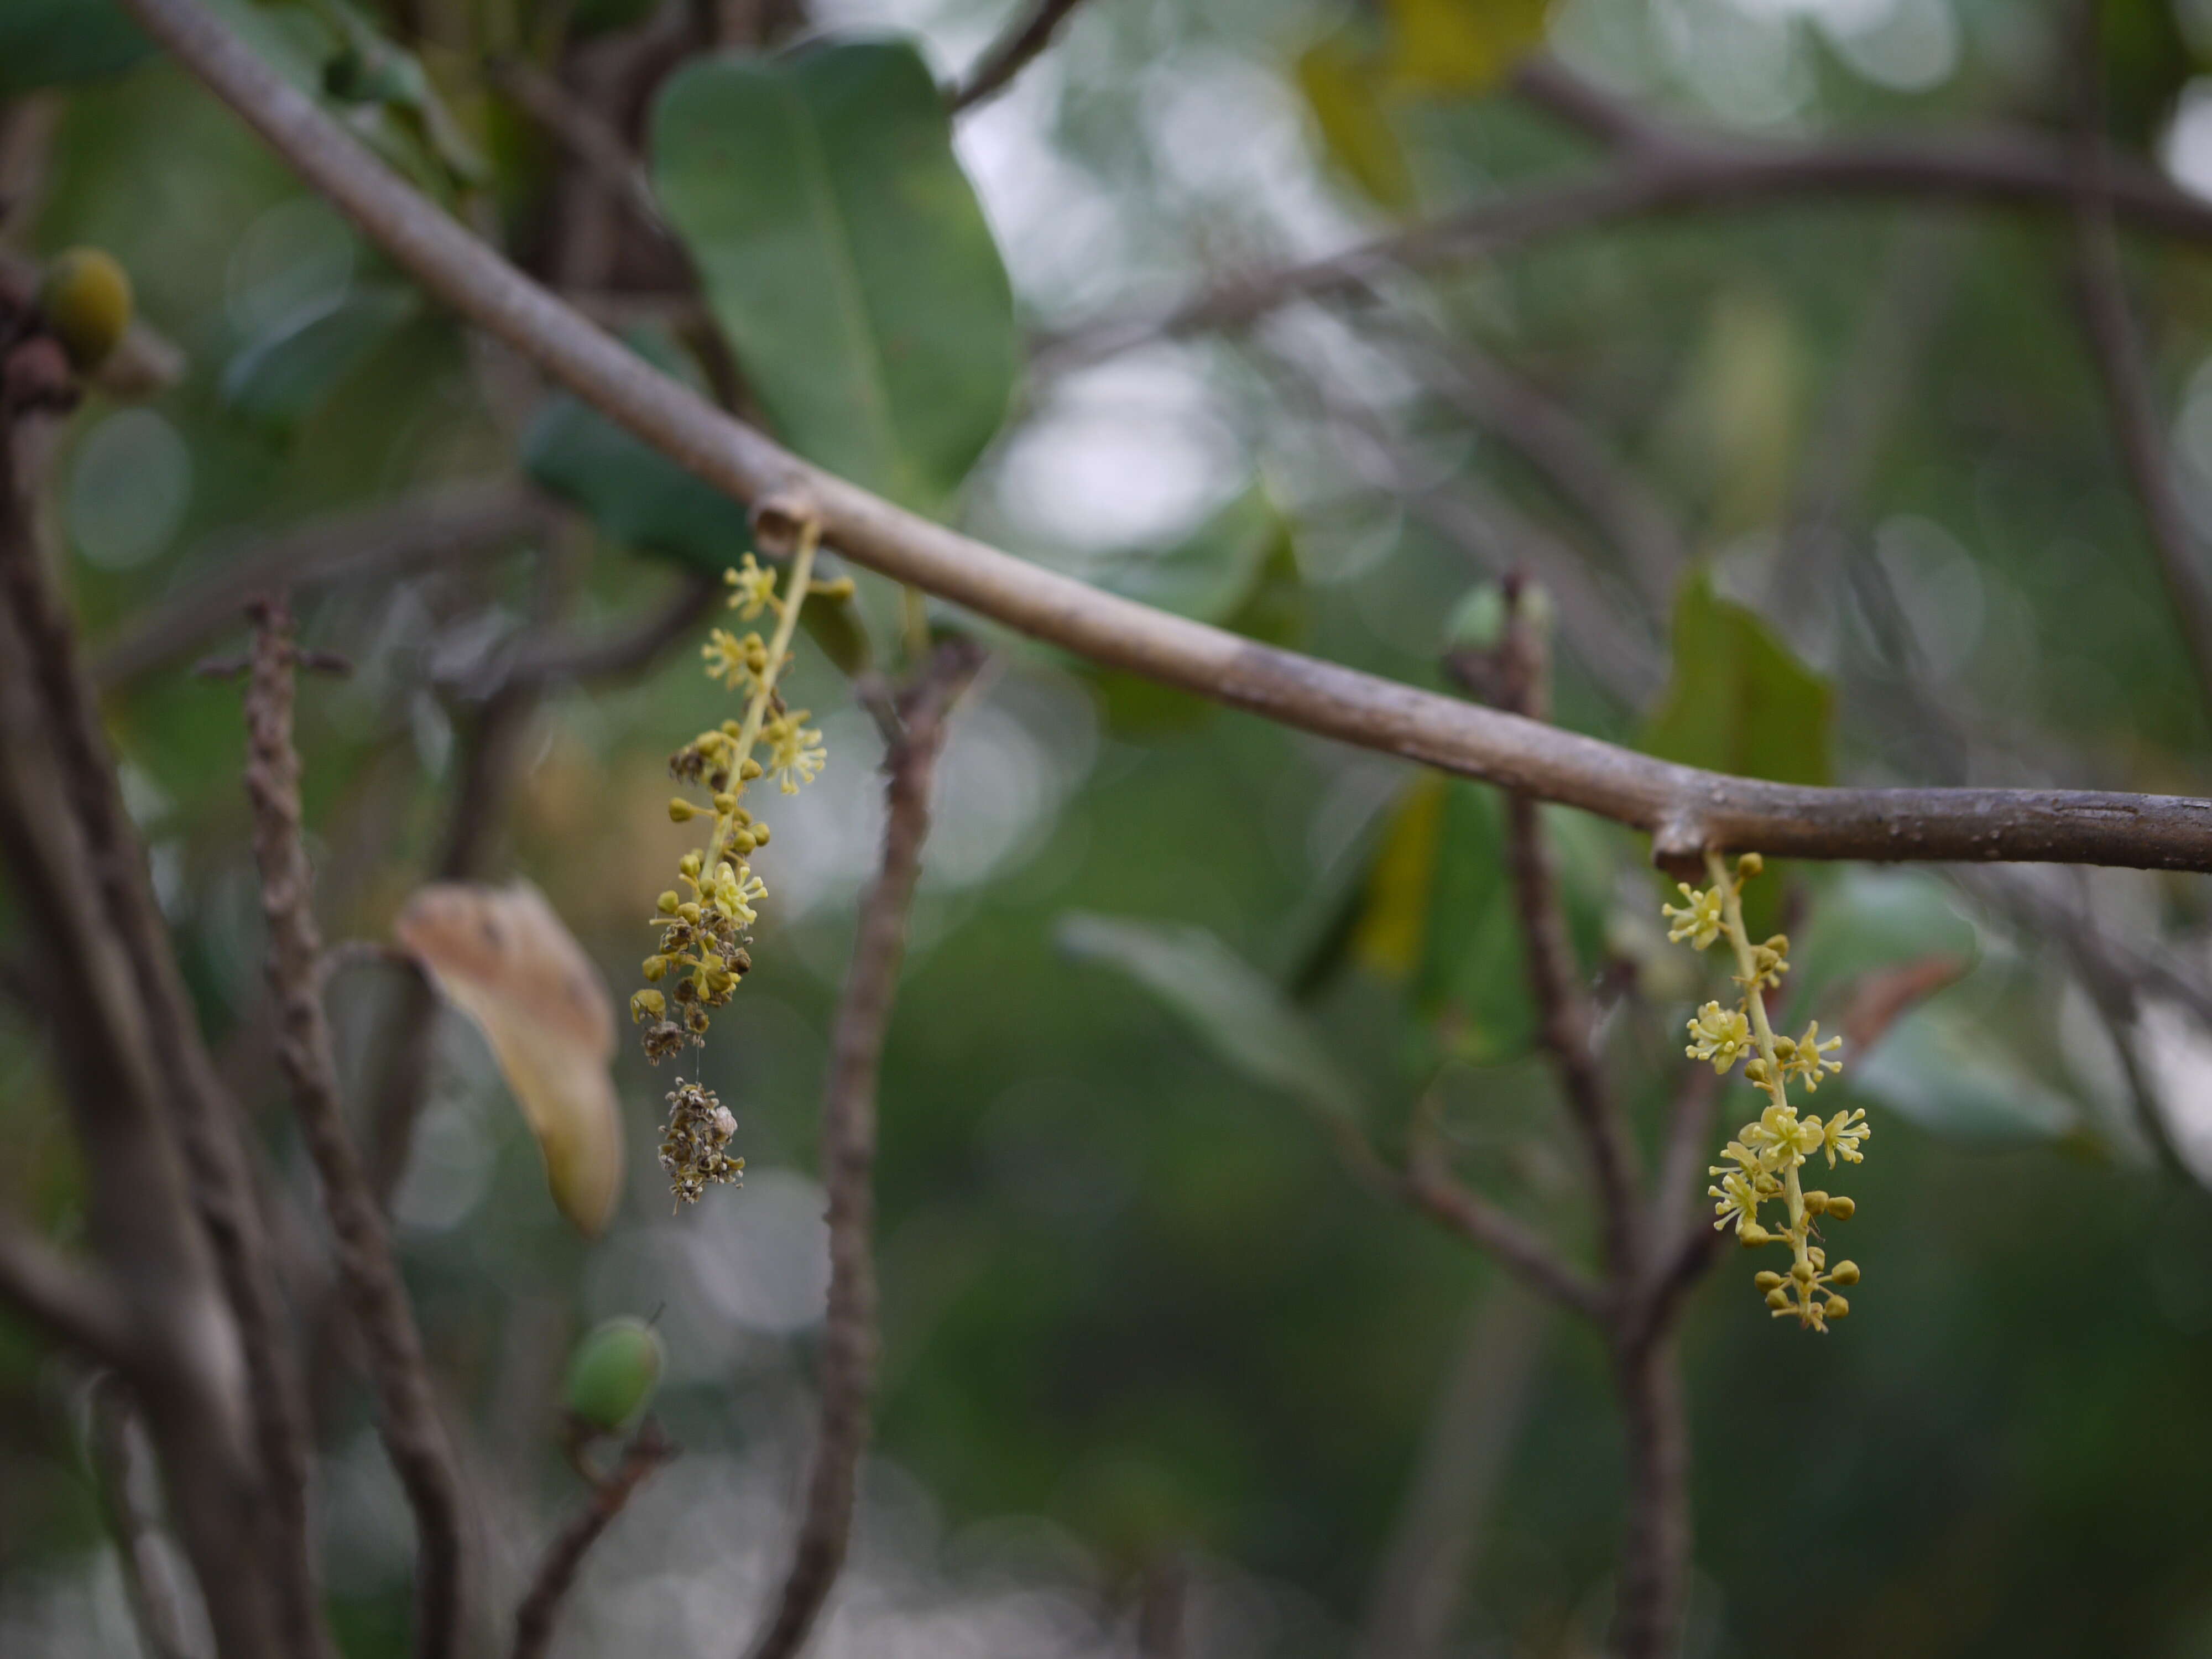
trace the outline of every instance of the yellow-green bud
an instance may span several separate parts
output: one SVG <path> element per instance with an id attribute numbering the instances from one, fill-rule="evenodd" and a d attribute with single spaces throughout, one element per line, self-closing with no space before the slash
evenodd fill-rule
<path id="1" fill-rule="evenodd" d="M 1828 1199 L 1826 1213 L 1838 1219 L 1850 1219 L 1855 1212 L 1855 1201 L 1848 1196 L 1837 1195 Z"/>
<path id="2" fill-rule="evenodd" d="M 695 901 L 687 901 L 679 905 L 678 914 L 684 921 L 696 925 L 700 920 L 702 913 L 701 905 Z"/>
<path id="3" fill-rule="evenodd" d="M 74 365 L 81 372 L 94 368 L 112 353 L 129 328 L 134 306 L 129 276 L 111 254 L 96 247 L 75 247 L 60 253 L 46 269 L 39 292 L 39 308 Z"/>
<path id="4" fill-rule="evenodd" d="M 1764 866 L 1763 858 L 1758 852 L 1748 852 L 1741 855 L 1738 861 L 1738 873 L 1741 878 L 1754 877 L 1762 872 Z"/>
<path id="5" fill-rule="evenodd" d="M 671 798 L 668 807 L 668 815 L 672 822 L 680 823 L 687 822 L 698 816 L 700 810 L 693 804 L 681 797 Z"/>
<path id="6" fill-rule="evenodd" d="M 1763 1291 L 1771 1291 L 1782 1286 L 1784 1282 L 1783 1275 L 1771 1270 L 1759 1272 L 1755 1277 L 1754 1285 Z"/>
<path id="7" fill-rule="evenodd" d="M 1830 1195 L 1823 1190 L 1807 1191 L 1802 1194 L 1804 1208 L 1808 1213 L 1816 1215 L 1821 1214 L 1828 1209 L 1830 1203 Z"/>
<path id="8" fill-rule="evenodd" d="M 1790 1270 L 1790 1276 L 1801 1283 L 1809 1283 L 1814 1276 L 1814 1270 L 1809 1262 L 1801 1261 L 1794 1263 Z"/>
<path id="9" fill-rule="evenodd" d="M 674 890 L 666 890 L 660 894 L 657 901 L 657 908 L 659 914 L 672 916 L 677 914 L 681 900 Z"/>
<path id="10" fill-rule="evenodd" d="M 1830 1277 L 1836 1283 L 1848 1286 L 1856 1285 L 1860 1280 L 1861 1272 L 1856 1263 L 1847 1260 L 1837 1265 Z"/>
<path id="11" fill-rule="evenodd" d="M 1847 1298 L 1832 1294 L 1826 1298 L 1823 1310 L 1827 1318 L 1835 1319 L 1847 1316 L 1851 1310 Z"/>
<path id="12" fill-rule="evenodd" d="M 643 960 L 641 969 L 643 977 L 650 982 L 657 982 L 665 976 L 670 965 L 666 957 L 656 954 L 649 956 Z"/>
<path id="13" fill-rule="evenodd" d="M 1788 1290 L 1778 1285 L 1767 1291 L 1765 1298 L 1767 1305 L 1777 1310 L 1784 1309 L 1793 1304 Z"/>
<path id="14" fill-rule="evenodd" d="M 701 854 L 695 850 L 685 854 L 679 862 L 679 870 L 684 876 L 696 879 L 699 874 L 702 866 Z"/>
<path id="15" fill-rule="evenodd" d="M 1756 1223 L 1747 1223 L 1740 1229 L 1739 1239 L 1741 1245 L 1747 1248 L 1763 1245 L 1771 1242 L 1774 1237 L 1766 1228 Z"/>
<path id="16" fill-rule="evenodd" d="M 665 1014 L 665 1000 L 660 992 L 651 990 L 641 990 L 634 994 L 630 1000 L 630 1010 L 635 1024 L 648 1018 L 658 1020 Z"/>
<path id="17" fill-rule="evenodd" d="M 568 1369 L 566 1390 L 567 1408 L 580 1423 L 603 1432 L 614 1432 L 641 1412 L 657 1388 L 665 1361 L 665 1351 L 658 1334 L 642 1320 L 626 1316 L 602 1323 L 578 1345 Z"/>
<path id="18" fill-rule="evenodd" d="M 763 775 L 763 768 L 757 759 L 748 757 L 740 764 L 738 775 L 741 781 L 747 781 L 756 780 Z"/>
<path id="19" fill-rule="evenodd" d="M 770 836 L 769 826 L 764 823 L 756 823 L 751 827 L 750 833 L 755 848 L 766 846 L 769 842 Z"/>

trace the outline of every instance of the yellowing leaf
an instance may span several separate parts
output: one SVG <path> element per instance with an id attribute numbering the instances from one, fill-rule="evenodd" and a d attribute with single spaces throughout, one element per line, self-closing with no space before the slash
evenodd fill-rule
<path id="1" fill-rule="evenodd" d="M 1437 861 L 1445 791 L 1444 779 L 1436 774 L 1424 774 L 1413 781 L 1395 812 L 1369 879 L 1367 900 L 1352 940 L 1353 958 L 1370 969 L 1396 981 L 1408 978 L 1422 961 L 1426 938 L 1431 888 Z"/>
<path id="2" fill-rule="evenodd" d="M 1545 34 L 1546 0 L 1389 0 L 1389 13 L 1394 35 L 1393 70 L 1403 83 L 1437 91 L 1482 91 L 1496 84 L 1521 58 L 1540 44 Z"/>
<path id="3" fill-rule="evenodd" d="M 1320 41 L 1300 55 L 1296 75 L 1330 158 L 1379 205 L 1396 210 L 1412 204 L 1415 188 L 1407 160 L 1382 102 L 1382 77 L 1373 61 L 1340 35 Z"/>
<path id="4" fill-rule="evenodd" d="M 441 993 L 476 1024 L 487 1040 L 544 1156 L 550 1192 L 562 1212 L 587 1237 L 605 1229 L 620 1191 L 623 1157 L 619 1109 L 609 1067 L 616 1042 L 616 1021 L 607 991 L 589 960 L 539 890 L 525 881 L 501 888 L 461 883 L 436 883 L 416 890 L 394 925 L 397 939 L 421 963 Z"/>

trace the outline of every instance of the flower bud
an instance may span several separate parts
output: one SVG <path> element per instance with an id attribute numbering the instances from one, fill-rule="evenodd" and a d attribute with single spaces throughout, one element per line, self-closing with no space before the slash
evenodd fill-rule
<path id="1" fill-rule="evenodd" d="M 1764 865 L 1763 857 L 1758 852 L 1748 852 L 1741 855 L 1738 861 L 1738 874 L 1741 878 L 1757 876 L 1763 872 Z"/>
<path id="2" fill-rule="evenodd" d="M 1814 1278 L 1814 1269 L 1808 1261 L 1800 1261 L 1793 1264 L 1790 1272 L 1790 1276 L 1801 1283 L 1808 1283 Z"/>
<path id="3" fill-rule="evenodd" d="M 666 890 L 660 894 L 657 901 L 657 909 L 661 915 L 673 916 L 677 914 L 681 902 L 678 894 L 672 890 Z"/>
<path id="4" fill-rule="evenodd" d="M 1828 1319 L 1837 1319 L 1847 1316 L 1851 1310 L 1847 1298 L 1832 1294 L 1826 1298 L 1823 1310 Z"/>
<path id="5" fill-rule="evenodd" d="M 580 1423 L 602 1432 L 615 1432 L 642 1411 L 658 1386 L 665 1360 L 664 1346 L 657 1333 L 644 1322 L 631 1316 L 607 1321 L 588 1334 L 575 1348 L 568 1373 L 566 1392 L 567 1408 Z"/>
<path id="6" fill-rule="evenodd" d="M 1790 1295 L 1786 1288 L 1779 1285 L 1767 1291 L 1765 1299 L 1769 1307 L 1778 1310 L 1785 1309 L 1792 1305 Z"/>
<path id="7" fill-rule="evenodd" d="M 762 767 L 757 760 L 748 757 L 738 769 L 738 777 L 744 781 L 755 781 L 763 774 Z"/>
<path id="8" fill-rule="evenodd" d="M 657 982 L 665 976 L 670 965 L 666 957 L 656 954 L 646 957 L 641 965 L 642 976 L 649 982 Z"/>
<path id="9" fill-rule="evenodd" d="M 1850 1197 L 1838 1195 L 1829 1199 L 1826 1207 L 1826 1213 L 1838 1219 L 1850 1219 L 1855 1212 L 1855 1201 Z"/>
<path id="10" fill-rule="evenodd" d="M 1753 1222 L 1744 1224 L 1739 1231 L 1740 1243 L 1746 1248 L 1759 1246 L 1771 1242 L 1774 1236 L 1762 1225 Z"/>
<path id="11" fill-rule="evenodd" d="M 668 812 L 671 822 L 679 823 L 685 823 L 698 816 L 700 810 L 692 803 L 681 797 L 674 797 L 669 801 Z"/>
<path id="12" fill-rule="evenodd" d="M 750 831 L 756 848 L 767 846 L 770 838 L 769 827 L 764 823 L 757 823 L 753 825 Z"/>
<path id="13" fill-rule="evenodd" d="M 1847 1260 L 1838 1264 L 1831 1275 L 1832 1282 L 1848 1286 L 1856 1285 L 1860 1279 L 1861 1273 L 1856 1262 Z"/>
<path id="14" fill-rule="evenodd" d="M 1769 1292 L 1781 1287 L 1784 1282 L 1783 1274 L 1770 1270 L 1759 1272 L 1754 1278 L 1754 1284 L 1760 1291 Z"/>
<path id="15" fill-rule="evenodd" d="M 1822 1214 L 1828 1209 L 1830 1203 L 1830 1195 L 1823 1190 L 1807 1191 L 1802 1194 L 1804 1209 L 1808 1214 L 1818 1215 Z"/>

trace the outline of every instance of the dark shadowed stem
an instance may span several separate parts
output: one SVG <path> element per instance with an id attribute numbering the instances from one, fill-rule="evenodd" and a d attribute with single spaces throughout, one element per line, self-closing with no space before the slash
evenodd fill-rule
<path id="1" fill-rule="evenodd" d="M 2169 453 L 2169 441 L 2130 306 L 2115 226 L 2111 158 L 2103 138 L 2102 58 L 2099 47 L 2099 6 L 2090 0 L 2078 8 L 2077 110 L 2080 185 L 2075 206 L 2075 276 L 2084 328 L 2098 376 L 2112 414 L 2114 437 L 2144 520 L 2176 628 L 2194 673 L 2202 709 L 2212 720 L 2212 590 L 2182 503 Z"/>
<path id="2" fill-rule="evenodd" d="M 127 625 L 94 653 L 93 674 L 103 690 L 121 685 L 202 649 L 210 639 L 238 623 L 244 605 L 255 594 L 282 586 L 296 592 L 368 576 L 386 577 L 490 553 L 554 526 L 559 512 L 551 501 L 517 481 L 495 480 L 441 486 L 374 507 L 316 519 L 284 531 L 223 547 L 204 578 L 172 595 Z"/>
<path id="3" fill-rule="evenodd" d="M 117 1548 L 118 1571 L 145 1659 L 189 1659 L 183 1619 L 163 1551 L 158 1521 L 142 1503 L 140 1490 L 149 1478 L 137 1453 L 140 1429 L 118 1376 L 104 1372 L 91 1380 L 88 1401 L 88 1449 L 102 1506 Z"/>
<path id="4" fill-rule="evenodd" d="M 1450 1651 L 1485 1525 L 1519 1431 L 1553 1317 L 1545 1303 L 1510 1279 L 1492 1279 L 1477 1297 L 1455 1363 L 1436 1400 L 1413 1480 L 1370 1594 L 1355 1659 L 1440 1659 Z"/>
<path id="5" fill-rule="evenodd" d="M 1613 1645 L 1617 1659 L 1664 1659 L 1678 1651 L 1691 1547 L 1687 1481 L 1688 1444 L 1679 1370 L 1671 1338 L 1663 1336 L 1615 1353 L 1616 1388 L 1622 1407 L 1628 1460 L 1627 1501 L 1616 1595 Z"/>
<path id="6" fill-rule="evenodd" d="M 135 1349 L 128 1308 L 106 1273 L 92 1263 L 70 1259 L 14 1216 L 0 1211 L 0 1308 L 8 1308 L 86 1358 L 120 1368 L 130 1364 Z"/>
<path id="7" fill-rule="evenodd" d="M 1711 1139 L 1722 1079 L 1707 1065 L 1689 1067 L 1676 1093 L 1651 1204 L 1650 1237 L 1658 1242 L 1674 1237 L 1693 1224 L 1703 1227 L 1695 1199 L 1713 1152 Z"/>
<path id="8" fill-rule="evenodd" d="M 561 1605 L 572 1588 L 588 1553 L 623 1511 L 641 1483 L 677 1455 L 678 1449 L 664 1437 L 657 1424 L 649 1417 L 629 1442 L 612 1472 L 596 1480 L 586 1503 L 547 1547 L 517 1612 L 512 1659 L 541 1659 L 548 1648 Z"/>
<path id="9" fill-rule="evenodd" d="M 997 94 L 1049 46 L 1055 32 L 1082 0 L 1030 0 L 1029 7 L 989 48 L 957 90 L 948 94 L 947 102 L 953 113 L 960 112 Z"/>
<path id="10" fill-rule="evenodd" d="M 167 1093 L 167 1111 L 183 1156 L 192 1206 L 206 1237 L 239 1334 L 264 1495 L 246 1520 L 263 1537 L 262 1562 L 276 1591 L 284 1638 L 295 1656 L 330 1653 L 310 1552 L 306 1495 L 308 1462 L 303 1399 L 295 1358 L 283 1345 L 278 1294 L 264 1230 L 247 1177 L 240 1137 L 242 1116 L 215 1075 L 153 894 L 142 846 L 127 815 L 70 620 L 52 590 L 29 527 L 12 422 L 0 435 L 0 592 L 23 651 L 26 690 L 40 705 L 39 720 L 61 786 L 53 807 L 70 814 L 82 840 L 104 932 L 129 963 L 145 1043 Z"/>
<path id="11" fill-rule="evenodd" d="M 859 1468 L 868 1436 L 877 1348 L 877 1287 L 872 1259 L 872 1180 L 880 1058 L 905 946 L 908 920 L 929 823 L 930 790 L 951 705 L 981 665 L 980 653 L 970 642 L 943 641 L 897 709 L 902 728 L 890 740 L 884 759 L 886 816 L 880 869 L 861 902 L 851 964 L 833 1029 L 823 1110 L 823 1172 L 828 1196 L 831 1276 L 819 1367 L 820 1424 L 794 1554 L 773 1614 L 751 1646 L 752 1659 L 787 1659 L 802 1647 L 844 1562 L 854 1506 Z"/>
<path id="12" fill-rule="evenodd" d="M 269 975 L 279 1018 L 277 1053 L 320 1183 L 333 1237 L 338 1281 L 360 1338 L 378 1402 L 383 1441 L 414 1513 L 417 1527 L 418 1656 L 447 1659 L 455 1651 L 463 1613 L 465 1547 L 457 1478 L 414 1319 L 377 1201 L 348 1133 L 320 989 L 323 949 L 312 910 L 312 877 L 301 836 L 300 761 L 292 738 L 295 656 L 289 617 L 274 603 L 260 605 L 246 702 L 248 757 L 246 775 L 269 939 Z"/>
<path id="13" fill-rule="evenodd" d="M 636 222 L 658 235 L 667 236 L 667 229 L 649 178 L 617 127 L 600 111 L 572 93 L 554 76 L 526 62 L 508 61 L 494 68 L 494 82 L 560 142 L 610 195 L 623 202 Z"/>
<path id="14" fill-rule="evenodd" d="M 529 358 L 563 386 L 707 482 L 742 501 L 799 492 L 817 506 L 824 542 L 851 561 L 1092 659 L 1323 735 L 1590 811 L 1649 833 L 1662 865 L 1694 874 L 1705 850 L 1760 850 L 1770 856 L 1929 860 L 2098 862 L 2160 868 L 2212 869 L 2212 803 L 2179 798 L 2053 790 L 1810 789 L 1703 772 L 1253 641 L 1094 588 L 907 512 L 802 460 L 660 372 L 563 305 L 385 167 L 304 94 L 285 83 L 198 0 L 125 0 L 132 15 L 430 294 Z M 1780 170 L 1788 192 L 1932 179 L 1947 191 L 2055 203 L 2042 185 L 2052 177 L 2070 191 L 2065 167 L 2046 168 L 2043 145 L 1931 161 L 1924 149 L 1863 156 L 1839 171 L 1794 163 Z M 2212 210 L 2154 179 L 2139 184 L 2134 205 L 2169 228 L 2212 238 Z M 1611 195 L 1616 211 L 1665 206 L 1628 174 L 1561 188 Z M 1357 257 L 1333 286 L 1366 281 L 1375 264 Z M 1784 193 L 1774 179 L 1739 200 Z M 2128 186 L 2115 179 L 2115 203 L 2129 209 Z"/>
<path id="15" fill-rule="evenodd" d="M 1527 979 L 1537 1010 L 1539 1030 L 1560 1079 L 1562 1091 L 1595 1176 L 1607 1272 L 1617 1295 L 1629 1285 L 1637 1270 L 1641 1202 L 1635 1154 L 1594 1048 L 1594 1020 L 1559 902 L 1556 875 L 1536 801 L 1524 793 L 1509 793 L 1505 799 L 1507 844 Z M 1548 643 L 1531 617 L 1521 579 L 1509 574 L 1504 586 L 1509 621 L 1498 665 L 1501 705 L 1532 720 L 1548 719 Z"/>

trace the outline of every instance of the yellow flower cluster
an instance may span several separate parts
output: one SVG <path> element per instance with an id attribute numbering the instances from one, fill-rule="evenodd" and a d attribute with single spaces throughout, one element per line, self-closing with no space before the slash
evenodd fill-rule
<path id="1" fill-rule="evenodd" d="M 747 553 L 740 568 L 726 572 L 730 606 L 745 622 L 773 611 L 777 620 L 771 640 L 714 629 L 702 652 L 708 677 L 747 696 L 744 715 L 702 733 L 670 759 L 672 776 L 708 793 L 705 805 L 680 794 L 670 800 L 669 815 L 678 823 L 706 817 L 712 826 L 703 848 L 685 854 L 678 868 L 680 888 L 662 892 L 651 925 L 659 930 L 657 948 L 641 964 L 647 985 L 630 999 L 633 1022 L 642 1023 L 645 1053 L 655 1062 L 705 1038 L 711 1010 L 725 1006 L 752 963 L 747 944 L 767 889 L 748 860 L 770 841 L 769 829 L 741 804 L 749 784 L 772 776 L 787 795 L 817 776 L 827 758 L 820 731 L 805 725 L 809 711 L 786 708 L 777 689 L 803 605 L 809 596 L 849 598 L 852 583 L 811 580 L 818 533 L 811 524 L 803 528 L 785 592 L 778 593 L 778 574 Z"/>
<path id="2" fill-rule="evenodd" d="M 1829 1266 L 1818 1225 L 1823 1219 L 1850 1219 L 1855 1209 L 1851 1198 L 1802 1188 L 1800 1170 L 1814 1154 L 1824 1155 L 1828 1167 L 1862 1161 L 1861 1145 L 1871 1133 L 1861 1110 L 1800 1115 L 1787 1097 L 1792 1081 L 1812 1095 L 1825 1078 L 1840 1073 L 1840 1037 L 1821 1038 L 1817 1020 L 1799 1036 L 1778 1036 L 1770 1028 L 1764 994 L 1789 971 L 1787 937 L 1779 935 L 1753 945 L 1744 927 L 1741 904 L 1741 884 L 1764 867 L 1758 854 L 1745 854 L 1732 878 L 1719 854 L 1707 854 L 1711 886 L 1702 890 L 1678 883 L 1683 903 L 1662 907 L 1673 939 L 1702 951 L 1725 936 L 1737 961 L 1740 996 L 1734 1008 L 1710 1000 L 1688 1021 L 1686 1054 L 1724 1073 L 1742 1058 L 1745 1077 L 1769 1097 L 1759 1119 L 1744 1126 L 1722 1152 L 1724 1163 L 1708 1170 L 1720 1180 L 1707 1191 L 1716 1200 L 1717 1230 L 1733 1225 L 1745 1247 L 1786 1243 L 1794 1256 L 1789 1273 L 1760 1272 L 1754 1281 L 1774 1313 L 1825 1333 L 1829 1321 L 1848 1316 L 1850 1302 L 1839 1291 L 1858 1283 L 1859 1268 L 1849 1260 Z M 1786 1224 L 1772 1230 L 1761 1220 L 1761 1206 L 1779 1202 Z"/>

